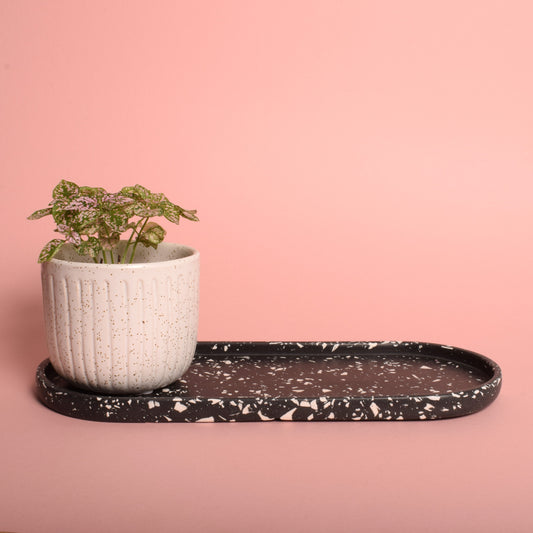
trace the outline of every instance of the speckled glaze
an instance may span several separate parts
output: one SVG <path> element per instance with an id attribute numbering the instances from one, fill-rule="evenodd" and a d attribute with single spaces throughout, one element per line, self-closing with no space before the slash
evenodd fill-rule
<path id="1" fill-rule="evenodd" d="M 195 352 L 197 338 L 199 291 L 199 253 L 190 247 L 162 242 L 156 250 L 139 246 L 134 264 L 96 264 L 80 256 L 66 245 L 57 257 L 42 266 L 42 278 L 44 313 L 48 347 L 51 363 L 58 374 L 79 387 L 97 392 L 119 394 L 136 394 L 163 387 L 179 379 L 189 367 Z"/>

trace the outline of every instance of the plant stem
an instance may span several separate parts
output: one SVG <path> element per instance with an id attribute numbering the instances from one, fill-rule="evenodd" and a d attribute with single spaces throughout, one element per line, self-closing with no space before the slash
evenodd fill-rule
<path id="1" fill-rule="evenodd" d="M 134 261 L 133 260 L 135 254 L 136 248 L 139 242 L 139 238 L 141 235 L 143 230 L 147 223 L 150 217 L 146 217 L 142 226 L 138 233 L 137 238 L 134 243 L 132 251 L 129 262 L 130 264 Z"/>
<path id="2" fill-rule="evenodd" d="M 123 252 L 123 256 L 120 264 L 124 264 L 126 260 L 127 252 L 129 248 L 134 235 L 136 234 L 136 231 L 138 226 L 141 221 L 140 219 L 135 226 L 135 228 L 132 228 L 132 232 L 130 236 Z"/>

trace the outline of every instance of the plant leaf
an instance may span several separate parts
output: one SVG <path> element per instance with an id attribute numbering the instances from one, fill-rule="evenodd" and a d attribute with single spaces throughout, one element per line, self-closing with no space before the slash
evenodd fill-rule
<path id="1" fill-rule="evenodd" d="M 180 207 L 174 204 L 167 200 L 167 201 L 163 203 L 163 216 L 172 223 L 179 224 L 179 220 L 181 215 L 182 215 L 183 211 Z"/>
<path id="2" fill-rule="evenodd" d="M 152 196 L 152 194 L 150 190 L 138 184 L 136 184 L 134 188 L 137 196 L 145 200 L 149 200 Z"/>
<path id="3" fill-rule="evenodd" d="M 166 201 L 168 201 L 163 193 L 151 193 L 150 197 L 149 198 L 149 204 L 153 207 L 162 207 L 162 203 Z"/>
<path id="4" fill-rule="evenodd" d="M 145 218 L 156 216 L 163 216 L 163 207 L 152 207 L 147 205 L 139 204 L 135 204 L 133 207 L 133 214 L 140 217 Z"/>
<path id="5" fill-rule="evenodd" d="M 133 187 L 130 186 L 122 188 L 117 195 L 126 197 L 131 198 L 138 201 L 138 202 L 146 204 L 153 208 L 161 207 L 162 202 L 166 201 L 166 196 L 162 193 L 153 193 L 148 189 L 138 184 Z"/>
<path id="6" fill-rule="evenodd" d="M 166 231 L 158 224 L 154 222 L 149 222 L 145 225 L 144 229 L 138 238 L 139 242 L 140 242 L 146 246 L 157 248 L 157 245 L 163 241 L 166 234 Z"/>
<path id="7" fill-rule="evenodd" d="M 98 219 L 99 212 L 95 209 L 88 209 L 88 210 L 75 213 L 71 220 L 72 224 L 76 229 L 80 233 L 91 234 L 96 232 L 96 227 Z"/>
<path id="8" fill-rule="evenodd" d="M 191 221 L 199 221 L 199 218 L 196 216 L 197 210 L 183 210 L 182 215 L 185 218 Z"/>
<path id="9" fill-rule="evenodd" d="M 102 248 L 99 240 L 95 237 L 89 237 L 86 241 L 82 241 L 82 243 L 78 246 L 76 246 L 76 250 L 79 255 L 87 255 L 92 258 L 96 258 L 100 252 Z"/>
<path id="10" fill-rule="evenodd" d="M 64 208 L 65 210 L 70 211 L 85 211 L 91 209 L 95 209 L 98 203 L 96 199 L 89 196 L 79 196 L 75 198 L 68 202 L 68 203 Z"/>
<path id="11" fill-rule="evenodd" d="M 118 233 L 113 233 L 113 234 L 108 237 L 108 236 L 99 238 L 102 248 L 106 250 L 111 250 L 115 248 L 119 244 L 120 240 L 120 234 Z"/>
<path id="12" fill-rule="evenodd" d="M 96 225 L 88 225 L 77 229 L 77 231 L 80 235 L 87 236 L 91 236 L 97 233 L 98 231 L 98 226 Z"/>
<path id="13" fill-rule="evenodd" d="M 26 218 L 29 220 L 36 220 L 48 215 L 52 215 L 52 210 L 51 206 L 46 208 L 42 209 L 36 211 Z"/>
<path id="14" fill-rule="evenodd" d="M 103 222 L 107 225 L 112 232 L 116 232 L 121 233 L 128 229 L 128 215 L 118 210 L 114 211 L 105 213 L 102 217 Z"/>
<path id="15" fill-rule="evenodd" d="M 107 192 L 104 188 L 98 187 L 93 187 L 83 186 L 79 188 L 79 192 L 81 196 L 86 196 L 92 198 L 96 198 L 98 199 L 104 196 Z"/>
<path id="16" fill-rule="evenodd" d="M 148 189 L 138 184 L 134 186 L 128 186 L 124 187 L 119 191 L 118 195 L 127 197 L 135 199 L 141 199 L 146 201 L 151 198 L 152 194 Z"/>
<path id="17" fill-rule="evenodd" d="M 41 263 L 50 261 L 57 253 L 66 241 L 59 239 L 53 239 L 47 243 L 41 251 L 39 257 L 38 262 Z"/>
<path id="18" fill-rule="evenodd" d="M 80 194 L 80 189 L 78 185 L 71 181 L 61 180 L 58 185 L 54 188 L 52 196 L 56 200 L 61 200 L 70 199 Z"/>
<path id="19" fill-rule="evenodd" d="M 67 214 L 64 208 L 68 203 L 64 201 L 60 201 L 53 204 L 52 209 L 52 215 L 56 224 L 66 223 L 66 216 Z"/>
<path id="20" fill-rule="evenodd" d="M 115 208 L 131 204 L 134 200 L 127 196 L 123 196 L 119 194 L 113 194 L 107 193 L 101 198 L 102 202 L 107 208 L 111 208 L 115 209 Z"/>
<path id="21" fill-rule="evenodd" d="M 65 235 L 65 242 L 77 245 L 81 244 L 81 238 L 79 234 L 71 227 L 63 224 L 59 224 L 55 231 L 61 233 Z"/>
<path id="22" fill-rule="evenodd" d="M 135 198 L 136 196 L 136 191 L 135 187 L 130 186 L 126 186 L 121 189 L 117 194 L 121 196 L 123 196 L 131 198 Z"/>
<path id="23" fill-rule="evenodd" d="M 174 204 L 167 200 L 165 200 L 162 205 L 164 210 L 163 215 L 168 220 L 176 224 L 179 224 L 179 218 L 182 217 L 192 221 L 197 221 L 199 220 L 196 214 L 197 210 L 186 210 L 175 204 Z"/>

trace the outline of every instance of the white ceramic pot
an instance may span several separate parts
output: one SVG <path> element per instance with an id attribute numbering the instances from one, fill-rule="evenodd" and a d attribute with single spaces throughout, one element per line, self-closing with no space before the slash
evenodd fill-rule
<path id="1" fill-rule="evenodd" d="M 42 265 L 42 281 L 45 322 L 50 359 L 56 371 L 66 379 L 80 387 L 99 392 L 117 394 L 140 393 L 166 386 L 180 378 L 188 368 L 194 356 L 197 338 L 199 293 L 199 253 L 190 247 L 162 242 L 156 250 L 139 245 L 134 264 L 96 264 L 89 259 L 80 256 L 66 244 L 54 259 Z"/>

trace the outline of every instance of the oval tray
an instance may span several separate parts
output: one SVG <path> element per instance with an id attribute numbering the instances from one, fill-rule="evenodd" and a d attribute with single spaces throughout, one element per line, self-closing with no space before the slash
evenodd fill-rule
<path id="1" fill-rule="evenodd" d="M 132 396 L 116 396 L 88 392 L 75 388 L 57 374 L 48 360 L 43 361 L 38 368 L 36 377 L 38 398 L 48 407 L 64 415 L 96 421 L 131 422 L 219 422 L 288 420 L 293 421 L 426 420 L 456 417 L 475 413 L 490 404 L 500 392 L 502 378 L 499 366 L 487 357 L 455 347 L 426 343 L 408 342 L 199 342 L 193 363 L 182 379 L 167 387 L 147 394 Z"/>

